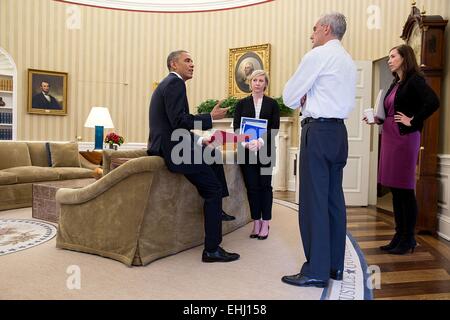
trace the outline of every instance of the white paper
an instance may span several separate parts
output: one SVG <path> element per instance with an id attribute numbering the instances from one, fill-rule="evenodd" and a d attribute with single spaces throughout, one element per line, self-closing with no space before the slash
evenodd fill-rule
<path id="1" fill-rule="evenodd" d="M 374 104 L 375 115 L 378 119 L 383 120 L 385 119 L 385 115 L 384 102 L 383 96 L 384 90 L 382 89 L 381 88 L 376 99 L 375 106 Z"/>

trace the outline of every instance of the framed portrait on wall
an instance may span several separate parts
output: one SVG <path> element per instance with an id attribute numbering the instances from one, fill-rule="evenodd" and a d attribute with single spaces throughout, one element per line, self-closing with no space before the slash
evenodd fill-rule
<path id="1" fill-rule="evenodd" d="M 67 115 L 67 82 L 68 74 L 63 72 L 47 71 L 44 70 L 28 69 L 28 95 L 27 112 L 35 114 L 62 115 Z"/>
<path id="2" fill-rule="evenodd" d="M 270 73 L 270 44 L 264 44 L 258 45 L 229 49 L 229 96 L 233 96 L 239 98 L 249 95 L 251 91 L 249 85 L 249 78 L 254 70 L 262 69 L 269 73 Z M 269 88 L 267 88 L 267 94 L 269 94 Z"/>

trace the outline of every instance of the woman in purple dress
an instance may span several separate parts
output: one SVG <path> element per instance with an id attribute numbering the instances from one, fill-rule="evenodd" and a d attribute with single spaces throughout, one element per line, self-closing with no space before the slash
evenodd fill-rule
<path id="1" fill-rule="evenodd" d="M 381 184 L 390 188 L 392 193 L 396 232 L 390 243 L 379 248 L 392 254 L 403 254 L 409 251 L 413 252 L 416 245 L 414 233 L 418 211 L 415 194 L 416 172 L 416 166 L 420 144 L 420 134 L 425 120 L 439 108 L 439 100 L 433 90 L 428 86 L 418 65 L 412 48 L 407 45 L 400 45 L 390 50 L 388 64 L 394 77 L 394 81 L 387 92 L 384 100 L 385 120 L 375 118 L 376 124 L 383 124 L 378 180 Z"/>

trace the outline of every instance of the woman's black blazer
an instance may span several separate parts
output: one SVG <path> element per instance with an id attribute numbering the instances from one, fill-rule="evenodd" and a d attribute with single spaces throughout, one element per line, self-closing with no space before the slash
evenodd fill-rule
<path id="1" fill-rule="evenodd" d="M 417 131 L 422 131 L 424 121 L 436 111 L 439 107 L 439 99 L 435 93 L 422 76 L 418 74 L 413 74 L 404 81 L 400 82 L 399 86 L 397 90 L 394 102 L 394 108 L 395 112 L 401 112 L 410 117 L 414 117 L 411 121 L 411 126 L 409 127 L 401 123 L 397 123 L 399 127 L 400 133 L 402 135 Z M 396 83 L 393 83 L 387 92 L 385 99 L 387 98 L 394 87 Z"/>
<path id="2" fill-rule="evenodd" d="M 280 113 L 278 103 L 273 99 L 269 97 L 264 95 L 261 107 L 260 115 L 260 119 L 268 119 L 268 127 L 267 134 L 263 135 L 264 144 L 263 149 L 267 150 L 260 150 L 266 152 L 269 157 L 271 154 L 273 140 L 279 128 L 280 124 Z M 255 118 L 255 108 L 252 95 L 251 95 L 238 101 L 236 105 L 234 116 L 233 126 L 235 131 L 240 129 L 241 117 L 248 117 Z M 273 160 L 271 165 L 275 165 Z"/>

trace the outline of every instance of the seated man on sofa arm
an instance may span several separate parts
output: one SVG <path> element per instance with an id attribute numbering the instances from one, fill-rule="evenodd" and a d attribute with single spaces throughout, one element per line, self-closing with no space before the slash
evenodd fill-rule
<path id="1" fill-rule="evenodd" d="M 232 219 L 222 211 L 222 198 L 229 195 L 222 164 L 207 165 L 202 159 L 200 163 L 194 163 L 194 152 L 200 152 L 211 141 L 205 138 L 194 141 L 194 135 L 188 131 L 194 129 L 194 122 L 200 122 L 203 130 L 212 129 L 212 120 L 224 118 L 228 109 L 220 107 L 220 103 L 208 114 L 193 115 L 189 113 L 189 109 L 185 81 L 192 79 L 194 66 L 192 58 L 187 51 L 179 50 L 169 54 L 167 61 L 167 66 L 170 72 L 168 76 L 164 78 L 153 93 L 150 104 L 149 117 L 150 131 L 147 155 L 163 157 L 170 172 L 181 173 L 197 188 L 200 195 L 204 200 L 204 221 L 205 237 L 202 262 L 229 262 L 239 259 L 239 254 L 227 252 L 219 246 L 222 240 L 222 215 L 227 220 Z M 187 137 L 189 141 L 190 161 L 173 161 L 172 156 L 172 150 L 180 141 L 171 141 L 173 131 L 183 129 L 185 133 L 180 140 Z M 201 149 L 196 144 L 203 145 Z"/>

